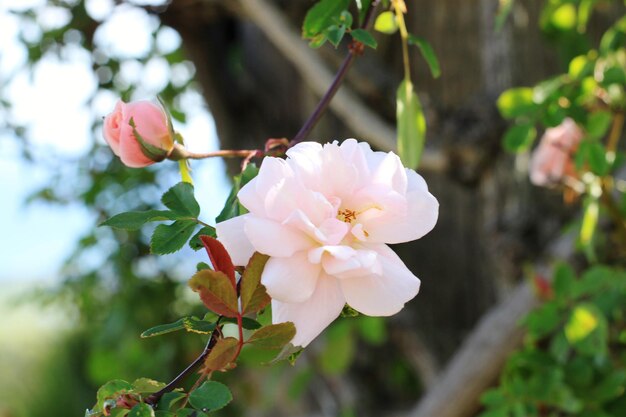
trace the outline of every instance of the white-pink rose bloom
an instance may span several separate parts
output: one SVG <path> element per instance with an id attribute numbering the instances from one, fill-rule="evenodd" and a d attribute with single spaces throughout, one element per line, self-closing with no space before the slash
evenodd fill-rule
<path id="1" fill-rule="evenodd" d="M 249 213 L 217 224 L 217 236 L 227 249 L 236 265 L 245 265 L 255 250 L 270 256 L 261 279 L 272 299 L 272 321 L 276 323 L 292 321 L 296 328 L 296 335 L 292 342 L 295 346 L 306 346 L 339 315 L 346 303 L 363 314 L 373 316 L 388 316 L 396 313 L 419 292 L 420 281 L 387 245 L 415 240 L 423 236 L 433 228 L 438 218 L 438 200 L 430 194 L 423 178 L 412 170 L 406 169 L 396 154 L 372 151 L 368 144 L 347 138 L 340 146 L 337 142 L 322 145 L 310 141 L 297 144 L 287 152 L 287 159 L 268 157 L 264 159 L 258 175 L 239 191 L 239 202 L 248 209 Z"/>

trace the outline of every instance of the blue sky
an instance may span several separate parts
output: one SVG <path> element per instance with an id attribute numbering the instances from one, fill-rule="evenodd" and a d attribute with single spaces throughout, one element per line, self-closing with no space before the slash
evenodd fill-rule
<path id="1" fill-rule="evenodd" d="M 79 47 L 68 48 L 61 58 L 49 57 L 43 59 L 30 74 L 19 69 L 26 60 L 26 50 L 18 40 L 19 35 L 37 39 L 43 28 L 50 29 L 66 23 L 68 16 L 43 0 L 3 0 L 0 4 L 0 85 L 13 104 L 10 115 L 0 113 L 0 128 L 8 117 L 28 127 L 28 146 L 35 147 L 40 154 L 78 158 L 90 147 L 91 133 L 89 128 L 93 115 L 104 116 L 113 109 L 117 97 L 108 91 L 98 91 L 89 55 Z M 24 205 L 25 198 L 43 184 L 52 175 L 44 169 L 21 160 L 15 136 L 0 129 L 0 191 L 2 199 L 0 206 L 0 281 L 54 281 L 63 261 L 71 252 L 78 237 L 94 225 L 94 218 L 81 206 L 62 206 L 39 203 Z M 87 8 L 93 17 L 104 21 L 96 35 L 96 44 L 108 54 L 120 57 L 130 57 L 144 53 L 152 39 L 150 32 L 159 23 L 143 11 L 128 4 L 117 6 L 110 0 L 87 0 Z M 177 77 L 183 82 L 194 74 L 190 62 L 171 69 L 164 60 L 154 59 L 145 68 L 131 63 L 122 68 L 118 82 L 138 84 L 138 99 L 154 99 L 154 92 L 159 91 L 166 82 Z M 192 91 L 182 99 L 181 107 L 187 110 L 187 124 L 175 126 L 183 134 L 191 151 L 202 152 L 219 149 L 213 120 L 200 94 Z M 196 193 L 206 219 L 215 218 L 227 196 L 229 188 L 222 160 L 194 161 Z M 163 52 L 177 48 L 182 40 L 172 29 L 164 28 L 156 38 L 156 47 Z M 9 10 L 35 6 L 39 17 L 37 26 L 23 25 Z M 90 109 L 85 106 L 86 100 L 96 92 L 96 97 Z M 195 259 L 190 259 L 188 263 L 195 266 Z"/>

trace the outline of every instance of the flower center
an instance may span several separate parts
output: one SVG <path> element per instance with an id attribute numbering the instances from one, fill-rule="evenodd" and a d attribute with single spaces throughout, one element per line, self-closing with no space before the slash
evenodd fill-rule
<path id="1" fill-rule="evenodd" d="M 356 220 L 356 212 L 352 210 L 348 209 L 342 209 L 344 210 L 339 210 L 338 213 L 337 218 L 342 221 L 348 223 L 352 223 L 352 221 Z"/>

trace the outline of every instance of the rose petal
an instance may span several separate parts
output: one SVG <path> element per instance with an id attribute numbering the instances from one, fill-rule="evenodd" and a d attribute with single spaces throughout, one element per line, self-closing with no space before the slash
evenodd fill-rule
<path id="1" fill-rule="evenodd" d="M 306 251 L 301 251 L 288 258 L 271 257 L 265 266 L 261 279 L 262 284 L 266 287 L 268 293 L 273 299 L 284 302 L 295 303 L 303 302 L 310 298 L 316 286 L 318 277 L 322 271 L 321 265 L 308 262 Z"/>
<path id="2" fill-rule="evenodd" d="M 370 249 L 375 250 L 379 255 L 378 259 L 382 267 L 382 274 L 373 274 L 339 280 L 339 284 L 349 305 L 361 313 L 372 316 L 387 316 L 395 314 L 401 310 L 405 303 L 415 297 L 419 290 L 420 280 L 409 270 L 395 253 L 387 245 L 367 245 Z"/>
<path id="3" fill-rule="evenodd" d="M 253 215 L 249 215 L 246 220 L 244 228 L 245 234 L 255 249 L 261 253 L 271 256 L 284 257 L 288 257 L 299 251 L 308 249 L 314 245 L 314 241 L 305 234 L 298 230 L 269 219 L 258 217 Z"/>
<path id="4" fill-rule="evenodd" d="M 272 323 L 293 322 L 296 328 L 296 334 L 294 338 L 291 342 L 294 346 L 300 346 L 305 347 L 331 323 L 335 319 L 339 316 L 345 304 L 345 300 L 336 279 L 322 273 L 317 280 L 317 285 L 312 295 L 307 301 L 300 303 L 286 303 L 275 300 L 272 301 Z"/>
<path id="5" fill-rule="evenodd" d="M 247 265 L 248 261 L 255 251 L 255 250 L 245 234 L 244 227 L 246 220 L 250 215 L 246 214 L 216 224 L 216 232 L 219 240 L 226 248 L 230 255 L 234 265 L 239 266 L 243 266 Z"/>
<path id="6" fill-rule="evenodd" d="M 411 172 L 408 177 L 410 190 L 406 195 L 406 210 L 384 210 L 375 218 L 362 221 L 364 229 L 369 235 L 368 241 L 393 244 L 419 239 L 433 229 L 437 221 L 439 204 L 437 200 L 427 189 L 423 189 L 423 179 L 417 173 Z"/>

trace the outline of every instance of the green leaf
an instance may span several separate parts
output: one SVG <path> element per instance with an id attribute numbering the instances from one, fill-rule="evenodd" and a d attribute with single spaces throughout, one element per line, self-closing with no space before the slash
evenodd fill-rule
<path id="1" fill-rule="evenodd" d="M 258 173 L 259 169 L 255 164 L 248 164 L 245 170 L 240 174 L 233 178 L 233 186 L 223 209 L 216 219 L 218 223 L 243 214 L 244 214 L 245 210 L 239 203 L 237 197 L 239 190 L 255 177 Z"/>
<path id="2" fill-rule="evenodd" d="M 206 417 L 209 416 L 205 413 L 197 410 L 186 408 L 175 411 L 177 412 L 176 413 L 176 417 Z"/>
<path id="3" fill-rule="evenodd" d="M 559 76 L 543 81 L 537 84 L 533 89 L 533 102 L 536 104 L 543 104 L 547 100 L 562 87 L 564 83 L 568 81 L 565 76 Z"/>
<path id="4" fill-rule="evenodd" d="M 519 124 L 511 127 L 507 130 L 503 138 L 503 147 L 510 152 L 523 152 L 528 150 L 532 145 L 536 137 L 537 132 L 535 128 L 532 124 Z"/>
<path id="5" fill-rule="evenodd" d="M 572 59 L 569 64 L 568 72 L 571 78 L 578 80 L 591 74 L 593 68 L 593 64 L 587 55 L 581 55 Z"/>
<path id="6" fill-rule="evenodd" d="M 132 384 L 126 381 L 122 380 L 111 380 L 99 388 L 97 392 L 97 400 L 96 409 L 101 410 L 104 403 L 107 399 L 113 398 L 118 396 L 121 394 L 130 392 L 133 388 Z"/>
<path id="7" fill-rule="evenodd" d="M 611 113 L 607 111 L 598 111 L 593 113 L 588 116 L 587 121 L 585 125 L 585 129 L 589 138 L 594 139 L 599 139 L 604 137 L 610 126 L 613 118 Z"/>
<path id="8" fill-rule="evenodd" d="M 230 279 L 222 272 L 209 270 L 200 270 L 189 280 L 189 285 L 192 290 L 199 293 L 202 301 L 208 309 L 218 314 L 228 317 L 238 317 L 237 295 L 235 289 L 231 283 Z"/>
<path id="9" fill-rule="evenodd" d="M 265 255 L 255 252 L 250 259 L 241 279 L 240 289 L 242 314 L 247 314 L 255 312 L 265 307 L 271 300 L 264 287 L 261 283 L 261 276 L 269 257 Z"/>
<path id="10" fill-rule="evenodd" d="M 142 338 L 147 338 L 161 335 L 165 334 L 184 329 L 185 327 L 184 322 L 182 318 L 172 323 L 163 324 L 152 327 L 144 331 L 140 336 Z"/>
<path id="11" fill-rule="evenodd" d="M 431 45 L 423 38 L 410 34 L 408 40 L 409 44 L 416 45 L 419 49 L 421 53 L 428 65 L 430 69 L 431 73 L 434 78 L 438 78 L 441 74 L 440 64 L 436 55 Z"/>
<path id="12" fill-rule="evenodd" d="M 183 324 L 186 331 L 195 333 L 204 334 L 210 334 L 216 327 L 216 323 L 211 321 L 204 320 L 200 320 L 195 317 L 186 317 L 181 320 L 183 320 Z"/>
<path id="13" fill-rule="evenodd" d="M 163 204 L 175 213 L 181 216 L 187 216 L 197 218 L 200 213 L 200 208 L 194 196 L 194 187 L 190 184 L 186 182 L 181 182 L 170 188 L 166 193 L 164 193 L 161 200 Z"/>
<path id="14" fill-rule="evenodd" d="M 399 27 L 396 18 L 395 13 L 391 11 L 385 11 L 378 15 L 375 21 L 374 25 L 374 29 L 382 33 L 388 34 L 392 34 L 396 32 Z"/>
<path id="15" fill-rule="evenodd" d="M 554 303 L 546 303 L 532 312 L 524 319 L 524 323 L 527 327 L 529 333 L 536 339 L 540 339 L 547 335 L 555 330 L 561 321 L 561 317 L 557 305 Z"/>
<path id="16" fill-rule="evenodd" d="M 172 253 L 181 249 L 192 235 L 197 224 L 194 220 L 178 220 L 170 225 L 166 225 L 162 224 L 157 226 L 152 236 L 150 245 L 151 253 L 160 255 Z"/>
<path id="17" fill-rule="evenodd" d="M 147 394 L 151 394 L 157 392 L 161 389 L 166 386 L 166 384 L 158 381 L 147 378 L 139 378 L 134 381 L 132 385 L 133 385 L 133 392 L 144 395 Z"/>
<path id="18" fill-rule="evenodd" d="M 328 39 L 325 33 L 321 33 L 313 37 L 309 43 L 309 47 L 314 48 L 312 49 L 317 49 L 324 45 Z"/>
<path id="19" fill-rule="evenodd" d="M 134 406 L 128 414 L 127 416 L 130 417 L 155 417 L 155 414 L 153 409 L 148 404 L 142 403 Z"/>
<path id="20" fill-rule="evenodd" d="M 342 25 L 339 26 L 333 25 L 326 31 L 326 36 L 329 42 L 336 48 L 344 37 L 346 30 L 346 26 Z"/>
<path id="21" fill-rule="evenodd" d="M 327 29 L 329 26 L 333 25 L 335 19 L 340 17 L 342 12 L 346 10 L 348 7 L 350 0 L 321 0 L 312 7 L 307 13 L 304 20 L 302 31 L 303 38 L 310 39 Z"/>
<path id="22" fill-rule="evenodd" d="M 242 327 L 245 329 L 250 330 L 254 330 L 258 329 L 262 326 L 261 325 L 258 321 L 248 317 L 243 317 L 242 320 Z M 221 323 L 230 323 L 237 324 L 237 319 L 235 318 L 224 317 L 223 319 L 222 317 Z"/>
<path id="23" fill-rule="evenodd" d="M 235 360 L 239 350 L 239 341 L 233 337 L 226 337 L 228 338 L 219 339 L 213 347 L 204 362 L 204 371 L 206 372 L 222 370 L 226 368 Z"/>
<path id="24" fill-rule="evenodd" d="M 565 300 L 572 296 L 574 287 L 576 282 L 576 277 L 573 268 L 569 264 L 561 263 L 557 265 L 555 270 L 553 282 L 553 287 L 556 297 L 561 300 Z"/>
<path id="25" fill-rule="evenodd" d="M 176 391 L 172 391 L 174 392 L 169 392 L 164 394 L 162 398 L 159 401 L 157 409 L 161 410 L 171 410 L 174 405 L 183 399 L 186 398 L 186 394 L 182 392 Z"/>
<path id="26" fill-rule="evenodd" d="M 608 326 L 607 321 L 603 314 L 594 304 L 588 303 L 581 303 L 574 308 L 568 321 L 565 326 L 565 334 L 567 339 L 574 348 L 582 354 L 603 356 L 606 353 L 608 337 Z"/>
<path id="27" fill-rule="evenodd" d="M 195 317 L 184 317 L 172 323 L 164 324 L 155 326 L 145 331 L 141 335 L 142 338 L 147 338 L 161 335 L 181 330 L 185 330 L 189 332 L 204 334 L 209 334 L 215 329 L 216 323 L 212 321 L 202 320 Z"/>
<path id="28" fill-rule="evenodd" d="M 589 197 L 586 202 L 579 238 L 579 242 L 586 250 L 589 255 L 593 258 L 593 237 L 594 237 L 598 221 L 599 213 L 599 204 L 597 199 Z"/>
<path id="29" fill-rule="evenodd" d="M 396 110 L 397 122 L 397 141 L 398 153 L 404 165 L 414 170 L 418 167 L 425 141 L 426 123 L 421 104 L 417 95 L 414 91 L 412 83 L 407 80 L 403 80 L 398 89 L 396 99 L 397 106 Z"/>
<path id="30" fill-rule="evenodd" d="M 278 349 L 282 348 L 294 338 L 296 331 L 294 324 L 290 322 L 285 322 L 266 326 L 254 332 L 246 342 L 249 343 L 259 348 L 266 349 Z"/>
<path id="31" fill-rule="evenodd" d="M 377 42 L 371 34 L 367 30 L 361 29 L 356 29 L 351 31 L 351 35 L 353 39 L 364 44 L 364 45 L 374 49 L 378 48 L 377 47 Z"/>
<path id="32" fill-rule="evenodd" d="M 204 226 L 193 236 L 189 242 L 189 246 L 194 250 L 199 250 L 204 247 L 202 241 L 200 240 L 200 236 L 209 236 L 215 238 L 217 237 L 215 228 L 211 226 Z"/>
<path id="33" fill-rule="evenodd" d="M 535 110 L 536 106 L 533 101 L 533 89 L 528 87 L 521 87 L 517 88 L 514 88 L 504 91 L 499 97 L 497 101 L 497 106 L 502 116 L 507 119 L 517 117 L 523 115 L 527 115 Z"/>
<path id="34" fill-rule="evenodd" d="M 118 214 L 101 223 L 100 226 L 107 226 L 132 231 L 137 230 L 142 227 L 145 223 L 154 221 L 175 220 L 177 216 L 171 212 L 166 210 L 149 210 L 147 211 L 132 211 Z"/>
<path id="35" fill-rule="evenodd" d="M 198 410 L 211 412 L 212 411 L 218 410 L 226 406 L 232 399 L 232 395 L 227 386 L 215 381 L 206 381 L 197 389 L 190 393 L 189 398 L 189 404 Z"/>

